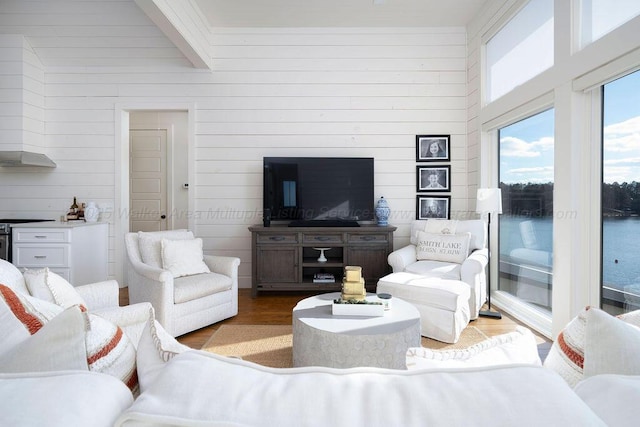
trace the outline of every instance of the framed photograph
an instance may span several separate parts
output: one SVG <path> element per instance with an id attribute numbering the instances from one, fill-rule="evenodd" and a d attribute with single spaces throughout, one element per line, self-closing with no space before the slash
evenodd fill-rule
<path id="1" fill-rule="evenodd" d="M 444 219 L 449 219 L 450 215 L 450 196 L 438 196 L 418 195 L 416 201 L 416 220 L 433 218 Z"/>
<path id="2" fill-rule="evenodd" d="M 417 166 L 416 176 L 417 180 L 417 191 L 422 192 L 426 191 L 433 192 L 444 192 L 451 191 L 450 174 L 451 167 L 448 164 L 443 166 Z"/>
<path id="3" fill-rule="evenodd" d="M 416 161 L 420 162 L 439 161 L 446 161 L 450 160 L 450 135 L 416 135 Z"/>

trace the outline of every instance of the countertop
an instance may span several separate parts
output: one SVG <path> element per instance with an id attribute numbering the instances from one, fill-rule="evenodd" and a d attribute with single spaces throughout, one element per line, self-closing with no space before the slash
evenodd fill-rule
<path id="1" fill-rule="evenodd" d="M 98 222 L 72 221 L 63 222 L 59 221 L 48 221 L 44 222 L 37 222 L 16 224 L 12 226 L 12 229 L 21 228 L 70 228 L 99 225 L 108 223 L 98 221 Z"/>

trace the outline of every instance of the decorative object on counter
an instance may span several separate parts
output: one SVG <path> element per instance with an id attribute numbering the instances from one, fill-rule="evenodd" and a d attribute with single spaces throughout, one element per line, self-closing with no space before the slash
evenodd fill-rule
<path id="1" fill-rule="evenodd" d="M 77 198 L 74 196 L 72 205 L 70 207 L 67 214 L 66 215 L 66 219 L 69 220 L 77 220 L 79 219 L 78 214 L 80 210 L 80 209 L 77 203 Z"/>
<path id="2" fill-rule="evenodd" d="M 362 275 L 362 269 L 358 266 L 345 266 L 344 271 L 344 277 L 342 287 L 341 299 L 347 301 L 349 300 L 364 301 L 366 297 L 365 281 Z"/>
<path id="3" fill-rule="evenodd" d="M 84 215 L 85 221 L 90 222 L 97 222 L 99 217 L 99 210 L 94 201 L 89 201 L 84 211 Z"/>
<path id="4" fill-rule="evenodd" d="M 378 225 L 383 226 L 388 226 L 388 220 L 390 213 L 390 208 L 388 204 L 386 199 L 382 196 L 378 201 L 376 206 L 375 211 L 376 216 Z"/>
<path id="5" fill-rule="evenodd" d="M 327 262 L 327 258 L 325 256 L 324 252 L 331 249 L 332 248 L 322 247 L 324 248 L 315 247 L 314 250 L 316 250 L 320 251 L 320 255 L 317 260 L 317 261 L 322 263 Z"/>
<path id="6" fill-rule="evenodd" d="M 82 203 L 78 204 L 76 195 L 73 198 L 73 202 L 68 211 L 64 216 L 61 216 L 61 222 L 74 221 L 86 221 L 85 214 L 87 207 L 87 203 Z M 97 222 L 99 211 L 96 206 L 94 202 L 91 202 L 96 210 L 96 213 L 91 212 L 92 217 L 93 219 L 95 214 L 95 219 L 89 222 Z"/>

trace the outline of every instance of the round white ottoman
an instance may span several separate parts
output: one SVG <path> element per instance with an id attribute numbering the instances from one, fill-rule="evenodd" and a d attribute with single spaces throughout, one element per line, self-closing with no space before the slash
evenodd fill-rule
<path id="1" fill-rule="evenodd" d="M 392 308 L 379 317 L 332 315 L 332 301 L 340 297 L 340 293 L 328 293 L 307 298 L 299 302 L 293 309 L 293 367 L 308 366 L 324 366 L 336 368 L 349 368 L 366 366 L 393 369 L 406 369 L 406 355 L 408 348 L 420 346 L 420 315 L 418 310 L 411 304 L 398 299 Z"/>
<path id="2" fill-rule="evenodd" d="M 377 293 L 388 293 L 414 305 L 420 313 L 421 323 L 421 335 L 427 337 L 447 343 L 455 343 L 459 340 L 461 332 L 468 324 L 470 320 L 470 311 L 469 307 L 470 289 L 466 283 L 461 281 L 430 278 L 406 272 L 399 272 L 390 274 L 381 278 L 377 284 Z"/>

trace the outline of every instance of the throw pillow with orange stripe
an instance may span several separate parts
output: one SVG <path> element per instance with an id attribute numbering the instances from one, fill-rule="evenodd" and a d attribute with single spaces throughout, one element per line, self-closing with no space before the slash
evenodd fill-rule
<path id="1" fill-rule="evenodd" d="M 90 371 L 98 372 L 110 375 L 120 379 L 133 391 L 137 390 L 138 384 L 136 368 L 136 356 L 133 344 L 120 327 L 92 313 L 87 313 L 85 308 L 81 306 L 81 310 L 85 313 L 86 318 L 85 327 L 85 341 L 88 367 Z M 14 292 L 11 288 L 0 284 L 0 297 L 9 309 L 10 314 L 5 313 L 1 318 L 0 328 L 3 332 L 3 346 L 15 345 L 32 335 L 36 334 L 46 323 L 62 312 L 63 308 L 43 300 Z M 16 330 L 15 324 L 22 326 L 23 330 Z M 48 349 L 41 349 L 44 353 Z"/>
<path id="2" fill-rule="evenodd" d="M 583 379 L 584 355 L 585 332 L 586 326 L 586 313 L 589 307 L 586 307 L 573 319 L 568 324 L 558 335 L 551 348 L 543 364 L 544 367 L 552 369 L 562 376 L 572 388 L 573 386 Z"/>
<path id="3" fill-rule="evenodd" d="M 591 307 L 587 306 L 573 319 L 569 322 L 563 330 L 559 333 L 550 350 L 543 364 L 544 367 L 552 369 L 562 376 L 569 385 L 573 387 L 584 378 L 585 342 L 585 334 L 587 322 L 586 317 L 586 313 Z M 627 323 L 640 327 L 640 309 L 632 312 L 627 313 L 615 316 Z"/>

